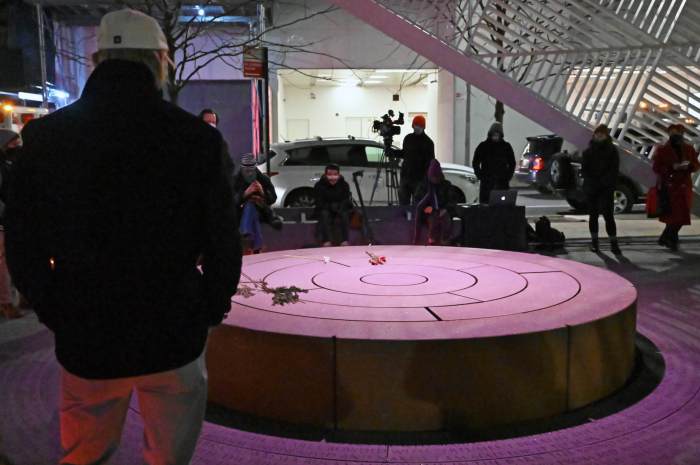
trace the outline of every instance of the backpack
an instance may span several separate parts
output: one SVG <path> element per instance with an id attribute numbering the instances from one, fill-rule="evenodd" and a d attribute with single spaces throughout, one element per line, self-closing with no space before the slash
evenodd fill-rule
<path id="1" fill-rule="evenodd" d="M 542 216 L 535 222 L 535 231 L 538 241 L 543 244 L 549 246 L 562 245 L 565 241 L 565 236 L 563 232 L 551 227 L 551 222 L 546 216 Z"/>

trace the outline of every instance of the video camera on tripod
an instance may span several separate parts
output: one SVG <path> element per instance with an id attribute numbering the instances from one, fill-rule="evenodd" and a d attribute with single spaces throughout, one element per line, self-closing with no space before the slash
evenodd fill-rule
<path id="1" fill-rule="evenodd" d="M 374 120 L 373 122 L 372 131 L 379 134 L 383 139 L 385 147 L 391 147 L 393 140 L 393 136 L 401 134 L 401 129 L 399 126 L 404 124 L 404 113 L 399 112 L 399 118 L 395 120 L 393 119 L 395 115 L 393 110 L 389 109 L 387 113 L 382 116 L 380 120 Z"/>
<path id="2" fill-rule="evenodd" d="M 397 172 L 398 166 L 398 160 L 397 155 L 392 148 L 393 136 L 401 134 L 401 129 L 399 126 L 404 124 L 404 114 L 400 111 L 398 119 L 394 119 L 395 114 L 393 110 L 389 109 L 387 113 L 382 116 L 380 120 L 374 120 L 372 128 L 373 132 L 378 133 L 383 139 L 384 149 L 377 167 L 377 171 L 370 199 L 370 205 L 373 203 L 375 194 L 381 178 L 381 172 L 384 170 L 388 204 L 392 205 L 398 201 L 398 188 L 399 184 Z"/>

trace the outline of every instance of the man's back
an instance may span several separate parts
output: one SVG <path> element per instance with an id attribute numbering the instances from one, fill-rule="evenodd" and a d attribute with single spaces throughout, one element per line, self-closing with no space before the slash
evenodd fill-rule
<path id="1" fill-rule="evenodd" d="M 43 322 L 56 333 L 57 357 L 66 369 L 84 378 L 114 378 L 162 371 L 184 365 L 202 353 L 208 325 L 216 324 L 227 310 L 240 273 L 240 249 L 231 192 L 220 135 L 193 116 L 165 102 L 154 91 L 148 68 L 124 61 L 106 61 L 93 73 L 79 102 L 27 126 L 24 133 L 25 152 L 16 169 L 8 212 L 8 260 L 18 288 L 29 296 Z M 204 277 L 194 267 L 199 256 L 204 254 Z"/>

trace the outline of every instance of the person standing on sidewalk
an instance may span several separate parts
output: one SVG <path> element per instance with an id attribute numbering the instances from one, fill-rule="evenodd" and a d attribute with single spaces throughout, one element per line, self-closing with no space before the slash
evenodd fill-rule
<path id="1" fill-rule="evenodd" d="M 220 133 L 194 116 L 162 99 L 169 61 L 167 41 L 156 20 L 140 12 L 126 9 L 105 14 L 100 23 L 94 69 L 78 102 L 27 124 L 23 131 L 24 151 L 15 165 L 6 213 L 6 236 L 9 269 L 17 287 L 31 301 L 41 322 L 54 332 L 56 357 L 62 367 L 59 409 L 62 454 L 59 464 L 84 465 L 108 462 L 118 445 L 132 394 L 137 395 L 144 426 L 144 457 L 147 464 L 188 465 L 202 427 L 207 395 L 207 379 L 204 350 L 210 328 L 219 324 L 229 310 L 240 277 L 241 251 L 230 176 Z"/>
<path id="2" fill-rule="evenodd" d="M 658 241 L 660 245 L 664 245 L 675 252 L 678 248 L 679 238 L 679 232 L 683 225 L 690 225 L 690 214 L 693 195 L 691 174 L 700 168 L 700 163 L 698 159 L 698 154 L 691 145 L 684 140 L 685 127 L 679 124 L 673 124 L 668 128 L 669 138 L 666 144 L 659 146 L 653 159 L 653 169 L 659 177 L 659 182 L 667 193 L 670 210 L 659 217 L 660 221 L 666 224 L 665 228 Z"/>
<path id="3" fill-rule="evenodd" d="M 511 144 L 505 141 L 502 123 L 495 122 L 489 129 L 486 140 L 482 141 L 476 148 L 472 165 L 475 173 L 480 182 L 480 203 L 487 204 L 492 190 L 507 190 L 511 188 L 509 184 L 514 174 L 516 164 L 513 150 Z"/>
<path id="4" fill-rule="evenodd" d="M 599 228 L 598 221 L 601 214 L 603 215 L 607 234 L 609 238 L 612 253 L 616 255 L 621 254 L 617 237 L 617 230 L 614 215 L 614 191 L 619 171 L 619 154 L 617 149 L 614 145 L 607 126 L 601 125 L 595 129 L 588 148 L 582 153 L 582 166 L 581 171 L 583 179 L 583 189 L 586 196 L 589 213 L 589 229 L 591 237 L 591 250 L 596 253 L 600 251 L 598 234 Z"/>
<path id="5" fill-rule="evenodd" d="M 21 140 L 19 134 L 13 131 L 5 129 L 0 129 L 0 312 L 6 319 L 15 319 L 23 316 L 21 312 L 14 306 L 13 301 L 11 280 L 7 266 L 4 239 L 4 216 L 10 179 L 10 175 L 12 164 L 17 158 L 16 154 L 20 149 Z"/>
<path id="6" fill-rule="evenodd" d="M 400 178 L 400 184 L 398 192 L 399 200 L 400 205 L 405 206 L 415 203 L 417 200 L 414 195 L 417 188 L 424 178 L 430 163 L 435 157 L 434 141 L 425 133 L 426 123 L 425 117 L 419 114 L 413 118 L 412 125 L 413 133 L 407 135 L 404 139 L 400 156 L 403 160 L 401 165 Z"/>

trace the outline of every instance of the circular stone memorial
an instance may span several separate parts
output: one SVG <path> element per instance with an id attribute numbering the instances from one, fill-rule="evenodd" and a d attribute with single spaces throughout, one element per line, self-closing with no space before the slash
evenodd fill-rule
<path id="1" fill-rule="evenodd" d="M 531 254 L 464 248 L 408 246 L 373 246 L 293 250 L 244 257 L 242 283 L 254 291 L 234 296 L 229 317 L 212 333 L 208 347 L 209 401 L 238 412 L 272 420 L 348 431 L 427 431 L 490 428 L 560 414 L 603 398 L 624 385 L 633 370 L 637 294 L 632 284 L 612 272 L 575 262 Z M 273 304 L 272 294 L 253 288 L 263 282 L 270 288 L 295 286 L 304 290 L 298 303 Z M 383 264 L 372 264 L 370 254 L 387 258 Z"/>

